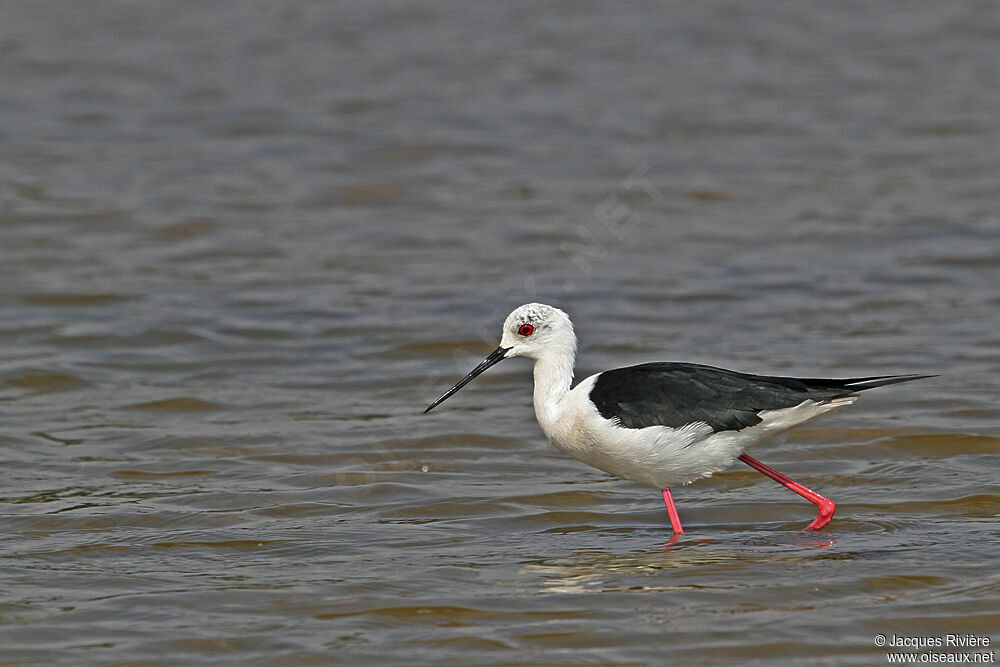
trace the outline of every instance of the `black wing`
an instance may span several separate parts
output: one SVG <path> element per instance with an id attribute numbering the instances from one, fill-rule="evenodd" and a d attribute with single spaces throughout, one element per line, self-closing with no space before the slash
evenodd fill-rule
<path id="1" fill-rule="evenodd" d="M 603 417 L 615 420 L 625 428 L 642 428 L 655 425 L 678 427 L 697 422 L 707 423 L 714 431 L 738 430 L 761 423 L 759 412 L 798 405 L 805 400 L 826 401 L 875 387 L 933 376 L 880 376 L 845 379 L 819 379 L 759 376 L 696 364 L 667 362 L 658 362 L 611 370 L 599 374 L 589 396 Z"/>

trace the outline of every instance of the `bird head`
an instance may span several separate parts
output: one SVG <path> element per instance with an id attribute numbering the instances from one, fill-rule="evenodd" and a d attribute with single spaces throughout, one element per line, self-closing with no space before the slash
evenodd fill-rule
<path id="1" fill-rule="evenodd" d="M 504 323 L 499 346 L 468 374 L 429 406 L 424 412 L 428 412 L 455 393 L 487 369 L 507 358 L 518 356 L 528 357 L 537 361 L 549 355 L 569 355 L 570 361 L 575 356 L 576 346 L 576 338 L 572 323 L 566 313 L 554 307 L 538 303 L 529 303 L 519 307 L 509 314 Z"/>

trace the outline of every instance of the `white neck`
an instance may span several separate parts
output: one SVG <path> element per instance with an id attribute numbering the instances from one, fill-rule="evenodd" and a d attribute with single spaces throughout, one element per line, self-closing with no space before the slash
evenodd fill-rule
<path id="1" fill-rule="evenodd" d="M 550 424 L 558 418 L 559 404 L 569 391 L 572 383 L 576 349 L 574 344 L 549 348 L 544 355 L 537 358 L 534 365 L 534 389 L 533 400 L 536 416 L 544 429 L 546 424 Z"/>

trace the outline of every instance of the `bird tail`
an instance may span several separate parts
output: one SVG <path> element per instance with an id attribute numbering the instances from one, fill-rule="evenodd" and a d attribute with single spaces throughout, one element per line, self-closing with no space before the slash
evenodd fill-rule
<path id="1" fill-rule="evenodd" d="M 853 392 L 862 391 L 878 387 L 928 378 L 937 377 L 937 375 L 926 375 L 910 374 L 904 375 L 876 376 L 860 378 L 854 378 L 843 381 L 843 387 Z"/>

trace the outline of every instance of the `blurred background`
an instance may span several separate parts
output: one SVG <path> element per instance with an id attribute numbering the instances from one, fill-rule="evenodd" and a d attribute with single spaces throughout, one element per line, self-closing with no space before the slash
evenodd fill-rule
<path id="1" fill-rule="evenodd" d="M 0 6 L 0 497 L 0 661 L 178 663 L 206 660 L 263 662 L 666 663 L 786 660 L 801 664 L 869 664 L 885 660 L 874 634 L 997 633 L 1000 367 L 1000 8 L 989 2 L 828 3 L 370 2 L 32 1 Z M 553 451 L 534 422 L 528 362 L 503 363 L 426 417 L 420 411 L 495 346 L 505 314 L 531 300 L 569 311 L 581 340 L 578 376 L 643 360 L 684 360 L 764 373 L 814 376 L 937 373 L 939 378 L 871 393 L 854 406 L 757 450 L 754 455 L 838 502 L 838 515 L 825 535 L 803 535 L 812 506 L 743 466 L 674 492 L 688 534 L 666 550 L 666 516 L 656 491 L 608 477 Z"/>

